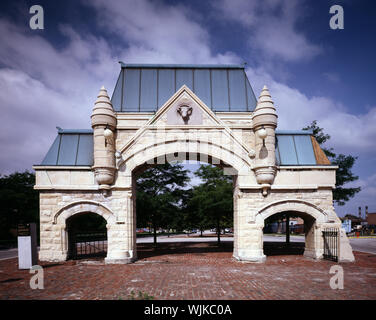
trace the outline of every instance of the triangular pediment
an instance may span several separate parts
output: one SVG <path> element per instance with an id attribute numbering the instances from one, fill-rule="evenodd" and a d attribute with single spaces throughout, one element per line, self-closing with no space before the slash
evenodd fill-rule
<path id="1" fill-rule="evenodd" d="M 193 93 L 185 84 L 157 111 L 157 113 L 150 120 L 147 125 L 158 126 L 182 126 L 183 129 L 186 126 L 221 126 L 225 124 L 217 117 L 213 111 L 200 100 L 198 96 Z"/>
<path id="2" fill-rule="evenodd" d="M 149 130 L 154 130 L 157 128 L 165 128 L 169 127 L 173 128 L 177 128 L 181 130 L 195 128 L 217 128 L 224 132 L 236 144 L 247 153 L 252 153 L 252 151 L 240 141 L 237 138 L 232 131 L 220 118 L 185 85 L 183 85 L 155 114 L 152 118 L 145 123 L 125 145 L 121 148 L 120 152 L 122 153 L 129 149 L 133 145 L 137 143 Z"/>

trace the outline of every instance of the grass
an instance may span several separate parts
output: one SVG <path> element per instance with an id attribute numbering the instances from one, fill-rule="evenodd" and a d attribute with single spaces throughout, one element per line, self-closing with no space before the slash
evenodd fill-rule
<path id="1" fill-rule="evenodd" d="M 153 300 L 154 298 L 154 297 L 145 292 L 139 291 L 138 292 L 137 296 L 134 291 L 131 291 L 131 292 L 127 299 L 130 300 Z M 122 296 L 117 296 L 118 300 L 123 300 Z"/>

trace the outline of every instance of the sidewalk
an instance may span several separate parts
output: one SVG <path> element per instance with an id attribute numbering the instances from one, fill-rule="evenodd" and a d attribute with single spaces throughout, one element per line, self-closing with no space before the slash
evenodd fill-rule
<path id="1" fill-rule="evenodd" d="M 154 299 L 285 299 L 289 300 L 304 299 L 323 299 L 327 300 L 356 299 L 376 299 L 376 255 L 355 252 L 356 262 L 341 264 L 344 270 L 344 290 L 332 290 L 328 282 L 333 275 L 329 273 L 330 267 L 337 263 L 322 260 L 318 261 L 305 258 L 300 255 L 287 254 L 283 255 L 269 255 L 265 264 L 238 263 L 232 259 L 232 244 L 225 241 L 220 249 L 213 243 L 195 243 L 168 243 L 160 244 L 158 249 L 153 249 L 152 244 L 138 244 L 139 260 L 133 264 L 123 265 L 105 265 L 103 260 L 82 260 L 59 263 L 40 263 L 44 268 L 44 290 L 31 290 L 29 284 L 32 274 L 27 270 L 17 270 L 17 259 L 0 261 L 0 299 L 130 299 L 133 293 L 137 296 L 139 291 Z"/>

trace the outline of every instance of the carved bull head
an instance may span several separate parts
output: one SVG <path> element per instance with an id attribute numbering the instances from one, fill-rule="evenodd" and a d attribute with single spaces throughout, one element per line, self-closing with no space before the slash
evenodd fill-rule
<path id="1" fill-rule="evenodd" d="M 191 115 L 193 110 L 192 107 L 183 105 L 183 106 L 178 107 L 177 111 L 182 118 L 185 124 L 187 124 Z"/>

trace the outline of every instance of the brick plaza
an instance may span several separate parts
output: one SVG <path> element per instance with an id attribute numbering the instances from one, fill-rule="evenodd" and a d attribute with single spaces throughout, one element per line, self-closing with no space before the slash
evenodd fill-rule
<path id="1" fill-rule="evenodd" d="M 106 299 L 125 300 L 137 297 L 139 292 L 156 300 L 175 299 L 238 299 L 242 300 L 257 299 L 355 299 L 376 299 L 376 255 L 355 252 L 356 263 L 341 263 L 344 269 L 344 290 L 331 290 L 329 283 L 330 277 L 329 268 L 336 263 L 323 260 L 316 261 L 297 254 L 292 255 L 280 250 L 281 255 L 276 255 L 270 250 L 266 263 L 260 264 L 235 262 L 232 258 L 232 243 L 224 243 L 218 248 L 215 243 L 163 243 L 155 250 L 151 244 L 138 244 L 139 259 L 136 263 L 124 265 L 105 265 L 102 259 L 79 260 L 56 263 L 40 263 L 44 268 L 44 290 L 30 290 L 29 282 L 32 275 L 26 270 L 17 270 L 17 259 L 12 259 L 0 261 L 0 299 Z"/>

